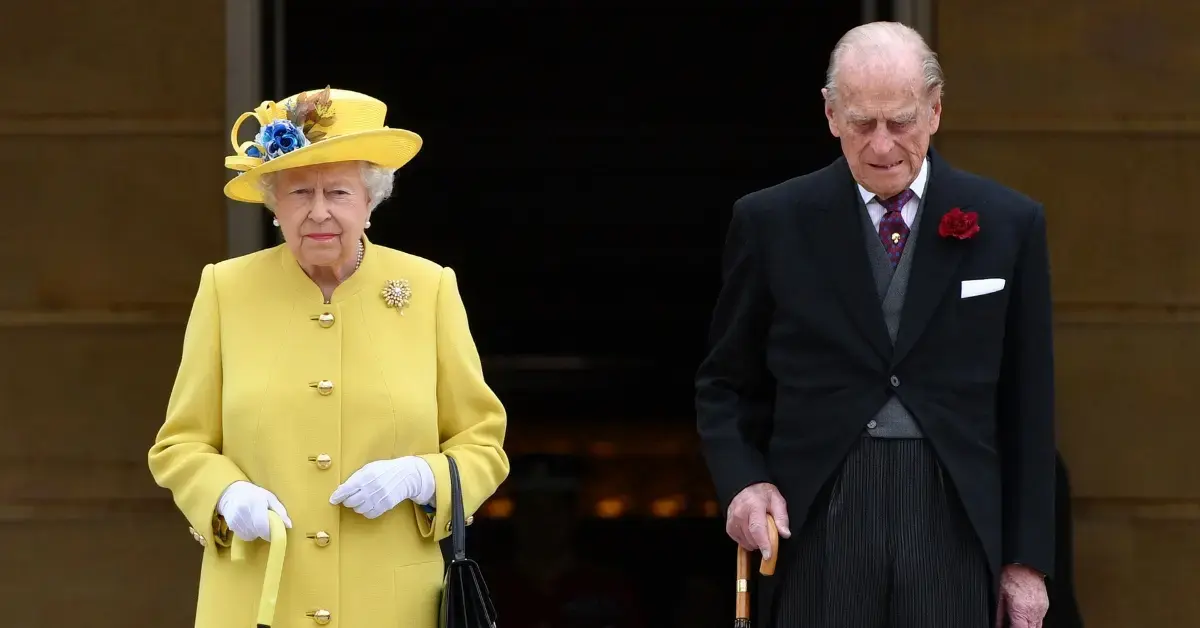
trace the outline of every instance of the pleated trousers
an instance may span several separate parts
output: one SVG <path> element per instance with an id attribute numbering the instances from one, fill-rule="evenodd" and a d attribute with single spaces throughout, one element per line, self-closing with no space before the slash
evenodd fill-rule
<path id="1" fill-rule="evenodd" d="M 884 439 L 863 437 L 847 457 L 842 466 L 814 504 L 804 525 L 781 550 L 771 625 L 777 628 L 991 628 L 992 581 L 983 550 L 948 479 L 926 439 Z"/>

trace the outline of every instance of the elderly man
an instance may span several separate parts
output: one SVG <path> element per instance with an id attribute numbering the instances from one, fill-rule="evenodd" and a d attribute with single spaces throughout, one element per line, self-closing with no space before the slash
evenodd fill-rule
<path id="1" fill-rule="evenodd" d="M 713 315 L 710 352 L 697 372 L 697 422 L 708 464 L 727 513 L 727 533 L 746 549 L 768 549 L 764 517 L 773 515 L 782 535 L 772 625 L 790 628 L 983 628 L 1006 619 L 1016 628 L 1039 628 L 1048 605 L 1044 580 L 1054 569 L 1055 454 L 1050 283 L 1044 215 L 1040 204 L 995 182 L 955 169 L 928 147 L 941 119 L 943 76 L 935 55 L 916 32 L 898 23 L 872 23 L 850 30 L 834 48 L 823 94 L 829 127 L 844 155 L 826 168 L 748 195 L 736 202 L 726 244 L 723 287 Z"/>

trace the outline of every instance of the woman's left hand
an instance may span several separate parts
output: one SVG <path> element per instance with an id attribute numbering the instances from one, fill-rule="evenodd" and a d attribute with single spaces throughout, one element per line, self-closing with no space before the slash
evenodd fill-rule
<path id="1" fill-rule="evenodd" d="M 406 499 L 419 504 L 427 504 L 433 499 L 435 486 L 433 471 L 424 459 L 413 456 L 375 461 L 367 464 L 354 473 L 331 494 L 330 504 L 341 504 L 370 519 L 378 517 Z"/>

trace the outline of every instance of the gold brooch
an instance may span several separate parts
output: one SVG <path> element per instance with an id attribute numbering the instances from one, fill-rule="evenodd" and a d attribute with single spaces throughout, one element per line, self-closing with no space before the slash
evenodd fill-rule
<path id="1" fill-rule="evenodd" d="M 409 304 L 412 296 L 412 291 L 407 280 L 402 279 L 398 280 L 388 280 L 382 290 L 381 295 L 387 307 L 402 310 Z"/>

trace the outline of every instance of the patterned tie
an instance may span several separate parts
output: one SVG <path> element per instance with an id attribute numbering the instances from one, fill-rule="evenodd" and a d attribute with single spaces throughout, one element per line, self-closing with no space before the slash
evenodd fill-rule
<path id="1" fill-rule="evenodd" d="M 912 190 L 906 189 L 901 193 L 888 199 L 875 198 L 885 208 L 885 213 L 879 224 L 879 237 L 888 253 L 893 271 L 900 261 L 910 231 L 901 214 L 902 208 L 916 195 Z"/>

